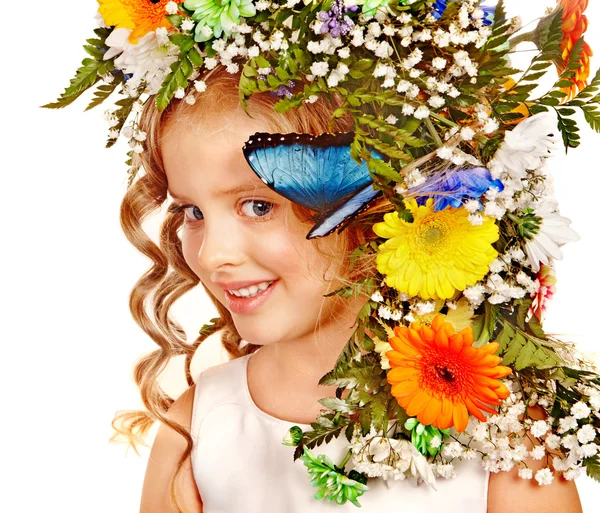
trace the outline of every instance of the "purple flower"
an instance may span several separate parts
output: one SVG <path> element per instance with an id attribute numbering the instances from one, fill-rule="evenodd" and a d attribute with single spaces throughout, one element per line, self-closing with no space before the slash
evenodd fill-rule
<path id="1" fill-rule="evenodd" d="M 331 6 L 331 10 L 327 11 L 322 11 L 318 13 L 319 20 L 323 22 L 320 30 L 321 34 L 330 33 L 332 37 L 337 37 L 348 34 L 354 26 L 354 23 L 350 17 L 344 14 L 345 12 L 349 11 L 356 12 L 359 8 L 356 6 L 343 7 L 343 0 L 335 0 Z"/>
<path id="2" fill-rule="evenodd" d="M 480 167 L 450 170 L 435 174 L 423 184 L 412 188 L 410 192 L 416 192 L 420 194 L 428 192 L 433 192 L 438 194 L 420 196 L 417 199 L 417 205 L 424 205 L 429 196 L 434 198 L 434 212 L 443 210 L 449 206 L 456 208 L 460 208 L 463 203 L 463 198 L 473 199 L 477 199 L 481 196 L 491 187 L 496 187 L 500 193 L 504 190 L 504 184 L 499 180 L 493 180 L 490 173 L 486 168 Z"/>
<path id="3" fill-rule="evenodd" d="M 498 0 L 481 0 L 479 7 L 484 13 L 483 21 L 484 25 L 491 25 L 494 21 L 494 17 L 497 1 Z M 435 19 L 439 19 L 442 15 L 446 9 L 448 0 L 436 0 L 433 6 L 433 15 Z"/>
<path id="4" fill-rule="evenodd" d="M 289 99 L 293 95 L 292 90 L 295 84 L 294 81 L 290 80 L 288 86 L 284 85 L 283 84 L 279 86 L 278 90 L 276 93 L 277 96 L 285 96 Z"/>

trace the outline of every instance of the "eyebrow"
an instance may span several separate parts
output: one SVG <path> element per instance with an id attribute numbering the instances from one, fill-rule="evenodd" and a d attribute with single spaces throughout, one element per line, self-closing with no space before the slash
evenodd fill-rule
<path id="1" fill-rule="evenodd" d="M 225 190 L 217 191 L 217 195 L 224 196 L 228 196 L 246 192 L 252 192 L 263 189 L 269 189 L 266 185 L 262 184 L 248 183 L 231 188 Z M 181 201 L 188 201 L 184 195 L 180 195 L 170 191 L 168 191 L 170 196 L 174 199 Z"/>

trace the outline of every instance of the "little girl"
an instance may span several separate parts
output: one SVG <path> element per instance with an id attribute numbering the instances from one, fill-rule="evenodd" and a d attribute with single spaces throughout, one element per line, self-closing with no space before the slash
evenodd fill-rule
<path id="1" fill-rule="evenodd" d="M 155 263 L 131 293 L 132 312 L 143 327 L 161 347 L 138 364 L 135 375 L 150 413 L 128 416 L 130 431 L 145 432 L 154 418 L 162 421 L 150 455 L 141 504 L 141 513 L 189 512 L 295 512 L 353 510 L 354 505 L 316 501 L 302 461 L 292 461 L 291 449 L 281 444 L 282 435 L 295 424 L 307 430 L 322 408 L 319 398 L 335 396 L 335 386 L 318 386 L 319 379 L 332 368 L 351 334 L 355 319 L 366 298 L 343 299 L 327 294 L 372 269 L 372 259 L 352 268 L 348 258 L 353 248 L 376 237 L 356 223 L 342 233 L 307 241 L 309 212 L 278 195 L 262 183 L 246 162 L 241 148 L 255 132 L 320 134 L 326 131 L 331 112 L 337 107 L 336 100 L 311 102 L 282 116 L 271 108 L 277 99 L 267 93 L 253 96 L 249 103 L 249 117 L 241 108 L 237 89 L 239 77 L 218 66 L 203 78 L 209 87 L 190 102 L 173 102 L 161 113 L 149 101 L 142 115 L 140 128 L 148 133 L 142 158 L 146 174 L 131 186 L 122 204 L 122 224 L 129 239 Z M 514 476 L 517 471 L 489 475 L 478 462 L 470 461 L 457 466 L 458 478 L 437 481 L 435 489 L 407 480 L 387 485 L 378 479 L 369 481 L 370 491 L 360 499 L 364 511 L 401 510 L 492 513 L 545 512 L 577 513 L 581 511 L 574 483 L 564 481 L 542 488 Z M 231 361 L 204 371 L 174 404 L 158 387 L 155 380 L 172 354 L 187 354 L 188 362 L 205 335 L 189 346 L 184 343 L 181 328 L 168 317 L 172 302 L 200 282 L 221 314 L 217 324 Z M 140 228 L 145 217 L 167 201 L 167 194 L 173 198 L 161 231 L 161 249 L 155 247 Z M 334 461 L 341 461 L 346 451 L 344 436 L 318 448 Z M 152 296 L 154 319 L 145 314 L 141 305 Z M 333 132 L 349 131 L 348 119 L 339 118 Z M 541 468 L 541 462 L 528 459 L 529 468 Z M 363 215 L 385 207 L 382 201 Z"/>
<path id="2" fill-rule="evenodd" d="M 407 510 L 455 513 L 581 513 L 574 480 L 583 470 L 597 479 L 600 462 L 600 375 L 570 345 L 543 331 L 542 318 L 555 283 L 552 261 L 562 259 L 561 245 L 579 237 L 560 213 L 544 163 L 561 142 L 566 149 L 578 147 L 577 108 L 595 130 L 599 105 L 597 78 L 588 85 L 590 48 L 579 38 L 587 26 L 586 1 L 560 0 L 534 31 L 518 35 L 501 2 L 474 0 L 289 0 L 284 4 L 267 0 L 98 0 L 100 26 L 85 47 L 88 56 L 52 109 L 65 106 L 96 85 L 91 108 L 118 91 L 114 109 L 107 111 L 110 146 L 122 135 L 130 139 L 130 184 L 121 208 L 122 225 L 129 240 L 154 263 L 133 289 L 129 305 L 137 323 L 160 348 L 137 363 L 135 375 L 147 411 L 120 413 L 112 425 L 136 447 L 155 421 L 161 422 L 149 459 L 141 505 L 141 513 L 295 513 L 363 509 L 369 512 Z M 220 313 L 190 345 L 169 312 L 174 302 L 200 282 Z M 190 363 L 200 343 L 217 331 L 231 360 L 192 377 Z M 172 357 L 185 355 L 188 389 L 175 401 L 162 390 L 157 379 Z M 531 63 L 517 81 L 510 54 L 522 40 L 536 44 Z M 168 202 L 158 248 L 143 231 L 144 219 Z M 560 77 L 543 95 L 532 92 L 554 64 Z"/>

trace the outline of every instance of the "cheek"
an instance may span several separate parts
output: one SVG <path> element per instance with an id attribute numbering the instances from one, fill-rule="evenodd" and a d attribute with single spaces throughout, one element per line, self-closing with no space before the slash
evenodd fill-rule
<path id="1" fill-rule="evenodd" d="M 180 236 L 182 248 L 182 253 L 185 260 L 188 266 L 197 274 L 199 269 L 198 261 L 197 257 L 200 246 L 199 238 L 189 234 L 189 233 L 186 229 L 182 229 Z"/>
<path id="2" fill-rule="evenodd" d="M 332 273 L 327 270 L 327 259 L 318 252 L 313 242 L 301 239 L 286 233 L 272 238 L 267 243 L 260 246 L 261 256 L 258 260 L 275 273 L 286 280 L 288 286 L 296 289 L 301 289 L 302 294 L 321 297 L 323 293 L 330 285 L 323 277 L 329 278 Z"/>

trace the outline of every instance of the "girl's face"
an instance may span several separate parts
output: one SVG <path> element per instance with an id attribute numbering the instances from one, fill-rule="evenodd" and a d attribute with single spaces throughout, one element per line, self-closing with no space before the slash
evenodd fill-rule
<path id="1" fill-rule="evenodd" d="M 226 116 L 212 116 L 194 128 L 190 123 L 180 122 L 166 131 L 161 146 L 169 193 L 184 211 L 185 221 L 180 234 L 184 258 L 189 266 L 213 295 L 230 311 L 240 336 L 253 344 L 262 345 L 299 338 L 313 333 L 318 320 L 321 327 L 335 320 L 347 306 L 334 298 L 323 298 L 324 294 L 335 290 L 340 284 L 330 281 L 339 269 L 339 258 L 328 267 L 328 260 L 317 251 L 315 243 L 305 238 L 311 225 L 300 221 L 293 215 L 291 203 L 265 186 L 248 165 L 241 150 L 248 137 L 258 131 L 269 131 L 264 124 L 252 119 L 239 109 Z M 336 235 L 332 235 L 325 241 L 333 252 Z"/>

